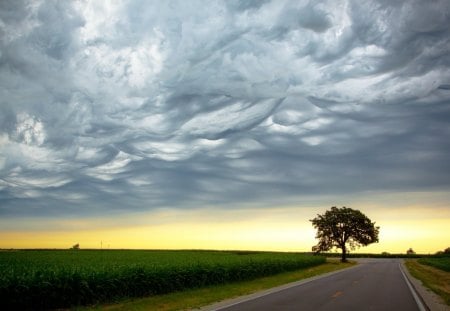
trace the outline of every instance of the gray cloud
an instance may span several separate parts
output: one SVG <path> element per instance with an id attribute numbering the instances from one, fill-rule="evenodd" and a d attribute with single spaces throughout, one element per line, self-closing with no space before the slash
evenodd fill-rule
<path id="1" fill-rule="evenodd" d="M 230 207 L 279 205 L 298 200 L 305 196 L 346 195 L 368 191 L 443 191 L 449 187 L 450 84 L 450 6 L 447 1 L 435 1 L 425 4 L 420 1 L 211 1 L 181 1 L 69 2 L 3 1 L 0 6 L 0 211 L 2 215 L 94 214 L 166 207 L 187 208 L 202 206 Z"/>

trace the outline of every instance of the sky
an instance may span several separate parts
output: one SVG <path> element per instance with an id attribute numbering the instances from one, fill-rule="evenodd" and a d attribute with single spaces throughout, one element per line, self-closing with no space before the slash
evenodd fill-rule
<path id="1" fill-rule="evenodd" d="M 310 220 L 334 205 L 359 209 L 380 226 L 380 242 L 360 251 L 404 252 L 410 247 L 419 252 L 432 253 L 450 246 L 450 25 L 450 2 L 445 0 L 313 1 L 181 1 L 36 1 L 0 1 L 0 248 L 67 247 L 79 242 L 81 247 L 142 248 L 193 248 L 309 251 L 316 242 Z"/>

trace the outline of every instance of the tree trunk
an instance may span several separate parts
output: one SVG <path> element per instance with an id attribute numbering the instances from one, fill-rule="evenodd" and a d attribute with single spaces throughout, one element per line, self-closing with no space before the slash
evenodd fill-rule
<path id="1" fill-rule="evenodd" d="M 346 247 L 345 242 L 342 247 L 342 253 L 341 262 L 347 262 L 346 255 Z"/>

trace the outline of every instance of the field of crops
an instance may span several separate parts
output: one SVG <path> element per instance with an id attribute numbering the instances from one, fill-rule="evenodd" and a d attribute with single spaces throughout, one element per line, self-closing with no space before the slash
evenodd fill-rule
<path id="1" fill-rule="evenodd" d="M 440 269 L 444 271 L 450 272 L 450 256 L 446 256 L 448 257 L 436 257 L 422 258 L 418 260 L 420 262 L 419 263 L 427 265 Z"/>
<path id="2" fill-rule="evenodd" d="M 292 270 L 315 266 L 325 262 L 324 257 L 292 253 L 197 251 L 183 251 L 85 250 L 49 251 L 41 250 L 37 251 L 0 251 L 0 309 L 34 309 L 63 308 L 118 300 L 127 297 L 139 297 L 166 293 L 185 289 L 250 279 Z"/>

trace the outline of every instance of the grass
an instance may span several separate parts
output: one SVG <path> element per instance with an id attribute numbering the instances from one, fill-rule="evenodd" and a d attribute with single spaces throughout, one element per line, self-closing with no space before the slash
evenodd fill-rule
<path id="1" fill-rule="evenodd" d="M 413 276 L 418 279 L 422 281 L 423 284 L 434 292 L 441 297 L 442 297 L 446 304 L 450 306 L 450 273 L 440 269 L 438 269 L 428 265 L 421 264 L 422 259 L 417 260 L 407 260 L 405 263 L 408 269 Z"/>
<path id="2" fill-rule="evenodd" d="M 212 286 L 196 289 L 182 291 L 174 293 L 124 301 L 114 304 L 107 304 L 99 305 L 87 308 L 79 308 L 76 310 L 111 310 L 115 311 L 136 310 L 159 310 L 164 311 L 193 309 L 212 304 L 216 302 L 249 294 L 281 285 L 349 267 L 355 264 L 354 262 L 342 263 L 337 260 L 329 260 L 325 264 L 305 269 L 299 269 L 294 271 L 281 273 L 276 275 L 251 280 Z"/>
<path id="3" fill-rule="evenodd" d="M 124 250 L 102 251 L 98 250 L 74 251 L 35 251 L 0 252 L 0 299 L 2 306 L 8 309 L 54 309 L 118 301 L 125 298 L 155 296 L 185 290 L 254 279 L 284 272 L 313 267 L 325 262 L 325 257 L 296 253 L 201 251 L 142 251 Z"/>

